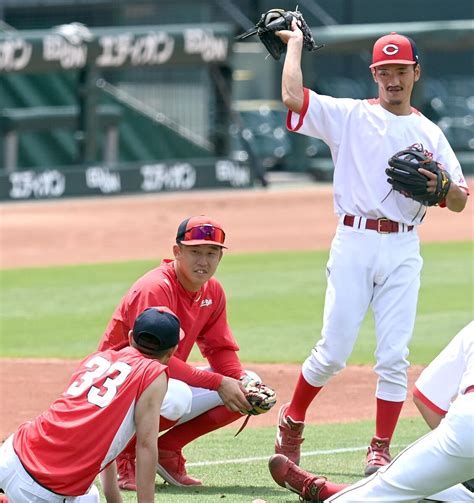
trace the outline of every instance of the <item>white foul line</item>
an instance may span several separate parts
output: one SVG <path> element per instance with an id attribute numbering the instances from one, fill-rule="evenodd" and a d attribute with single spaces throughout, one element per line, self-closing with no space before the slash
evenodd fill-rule
<path id="1" fill-rule="evenodd" d="M 243 458 L 229 459 L 225 460 L 205 461 L 187 463 L 188 468 L 189 467 L 206 466 L 228 464 L 241 464 L 250 462 L 267 461 L 271 455 L 265 456 Z M 362 447 L 345 448 L 311 451 L 301 453 L 302 457 L 318 456 L 323 455 L 330 455 L 342 453 L 363 451 L 367 450 L 367 446 L 360 446 Z M 400 445 L 393 445 L 390 447 L 395 448 L 403 447 Z"/>

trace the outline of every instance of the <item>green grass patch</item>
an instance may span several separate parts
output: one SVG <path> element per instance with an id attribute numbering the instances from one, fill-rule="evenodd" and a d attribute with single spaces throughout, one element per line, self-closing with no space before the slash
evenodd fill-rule
<path id="1" fill-rule="evenodd" d="M 156 261 L 137 261 L 133 262 L 46 268 L 0 270 L 0 324 L 1 334 L 0 355 L 12 357 L 54 357 L 79 358 L 96 349 L 99 340 L 117 304 L 135 280 L 146 271 L 158 265 Z M 228 313 L 233 332 L 241 347 L 240 358 L 245 362 L 302 362 L 320 335 L 326 282 L 325 269 L 328 252 L 294 252 L 227 255 L 222 262 L 217 275 L 225 287 L 228 299 Z M 473 290 L 472 242 L 457 243 L 424 245 L 422 251 L 425 261 L 416 323 L 410 358 L 412 363 L 427 364 L 460 328 L 473 318 Z M 374 341 L 372 316 L 370 310 L 362 325 L 359 338 L 349 363 L 364 364 L 373 362 Z M 195 349 L 191 355 L 192 360 L 200 360 L 200 354 Z"/>
<path id="2" fill-rule="evenodd" d="M 182 488 L 165 485 L 160 477 L 156 477 L 156 488 L 157 500 L 169 503 L 187 501 L 198 503 L 218 502 L 247 503 L 260 497 L 269 503 L 294 502 L 298 501 L 297 495 L 286 490 L 275 484 L 267 468 L 268 460 L 273 453 L 275 427 L 255 428 L 247 428 L 237 438 L 233 438 L 237 427 L 237 422 L 236 427 L 221 429 L 198 439 L 183 450 L 187 460 L 187 470 L 189 474 L 203 480 L 204 486 L 195 488 Z M 306 426 L 301 466 L 311 472 L 326 476 L 333 482 L 352 483 L 363 477 L 366 447 L 373 434 L 374 424 L 371 420 L 345 424 L 311 425 Z M 428 431 L 426 424 L 420 418 L 400 420 L 393 441 L 392 454 L 396 454 L 407 445 Z M 125 503 L 137 501 L 135 493 L 122 492 Z M 341 448 L 347 450 L 338 452 Z"/>

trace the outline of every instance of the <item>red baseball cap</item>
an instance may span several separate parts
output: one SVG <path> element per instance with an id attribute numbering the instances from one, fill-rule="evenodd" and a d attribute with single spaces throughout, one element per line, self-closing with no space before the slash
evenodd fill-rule
<path id="1" fill-rule="evenodd" d="M 372 65 L 371 63 L 370 68 L 376 67 L 385 64 L 414 64 L 418 63 L 418 55 L 415 43 L 412 39 L 406 36 L 392 32 L 388 35 L 383 36 L 376 41 L 373 48 Z"/>
<path id="2" fill-rule="evenodd" d="M 176 243 L 187 245 L 215 245 L 224 248 L 228 248 L 224 245 L 225 237 L 225 233 L 221 225 L 216 220 L 204 215 L 200 215 L 187 218 L 178 227 L 176 239 Z"/>

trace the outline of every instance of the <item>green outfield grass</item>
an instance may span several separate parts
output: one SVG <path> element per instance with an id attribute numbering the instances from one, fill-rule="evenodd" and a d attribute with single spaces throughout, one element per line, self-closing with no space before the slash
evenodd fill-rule
<path id="1" fill-rule="evenodd" d="M 156 478 L 156 500 L 170 503 L 188 501 L 196 503 L 220 502 L 239 503 L 250 503 L 259 497 L 269 503 L 298 502 L 298 496 L 276 485 L 270 475 L 267 466 L 268 460 L 273 453 L 275 431 L 273 427 L 245 429 L 238 437 L 233 438 L 238 426 L 236 422 L 236 427 L 222 429 L 200 438 L 185 448 L 184 453 L 187 459 L 188 473 L 203 480 L 204 484 L 201 488 L 181 488 L 165 485 L 160 477 Z M 304 468 L 318 474 L 327 476 L 332 482 L 352 483 L 363 477 L 366 444 L 373 434 L 374 422 L 365 421 L 349 424 L 308 425 L 305 430 L 305 442 L 302 449 L 303 455 L 300 465 Z M 393 440 L 393 455 L 397 452 L 429 430 L 421 419 L 402 419 Z M 136 502 L 136 494 L 124 491 L 122 494 L 126 503 Z"/>
<path id="2" fill-rule="evenodd" d="M 158 261 L 137 261 L 133 262 L 65 267 L 0 270 L 0 356 L 79 358 L 94 350 L 116 305 L 135 279 L 156 265 Z M 318 337 L 322 320 L 327 252 L 226 255 L 217 274 L 226 288 L 230 323 L 241 348 L 240 358 L 245 362 L 301 363 Z M 190 489 L 169 487 L 156 478 L 157 500 L 169 503 L 187 501 L 202 503 L 218 501 L 250 503 L 259 497 L 269 503 L 298 501 L 297 495 L 275 485 L 269 474 L 266 463 L 273 452 L 275 427 L 246 429 L 235 439 L 236 426 L 220 430 L 198 439 L 185 449 L 190 474 L 203 479 L 206 486 Z M 460 242 L 438 245 L 423 245 L 422 252 L 425 260 L 417 319 L 410 358 L 412 363 L 427 364 L 460 328 L 473 318 L 473 290 L 472 242 Z M 344 411 L 341 403 L 341 424 L 308 425 L 305 430 L 304 456 L 301 465 L 336 482 L 352 483 L 362 477 L 366 446 L 374 431 L 373 420 L 344 424 Z M 369 314 L 363 324 L 358 342 L 349 363 L 373 364 L 374 341 L 372 320 Z M 421 418 L 400 420 L 393 442 L 394 454 L 428 430 Z M 136 502 L 136 493 L 122 492 L 126 503 Z M 194 350 L 190 358 L 196 362 L 201 356 Z"/>
<path id="3" fill-rule="evenodd" d="M 18 357 L 54 357 L 79 358 L 94 350 L 116 305 L 135 279 L 156 265 L 156 261 L 137 261 L 133 262 L 46 268 L 0 270 L 0 290 L 1 356 Z M 302 362 L 318 337 L 321 327 L 325 285 L 325 266 L 328 252 L 297 252 L 289 253 L 226 255 L 219 268 L 218 276 L 226 288 L 230 323 L 241 348 L 240 357 L 245 362 Z M 415 333 L 411 346 L 411 362 L 427 364 L 457 331 L 472 318 L 473 294 L 472 242 L 423 245 L 422 252 L 425 260 Z M 373 362 L 374 341 L 372 318 L 370 312 L 363 324 L 358 342 L 349 363 L 360 364 Z M 190 357 L 194 360 L 201 359 L 195 350 Z"/>

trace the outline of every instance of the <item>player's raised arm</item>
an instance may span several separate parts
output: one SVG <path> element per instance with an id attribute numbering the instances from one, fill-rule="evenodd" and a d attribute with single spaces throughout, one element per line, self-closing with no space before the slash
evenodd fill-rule
<path id="1" fill-rule="evenodd" d="M 297 25 L 296 20 L 293 20 L 291 30 L 282 30 L 275 33 L 280 39 L 287 44 L 287 52 L 283 68 L 282 77 L 282 100 L 286 107 L 293 112 L 298 113 L 302 110 L 304 100 L 303 83 L 303 79 L 301 67 L 301 55 L 303 47 L 303 34 Z"/>

